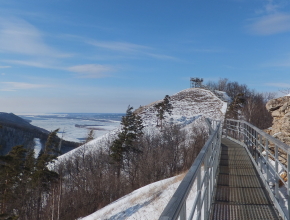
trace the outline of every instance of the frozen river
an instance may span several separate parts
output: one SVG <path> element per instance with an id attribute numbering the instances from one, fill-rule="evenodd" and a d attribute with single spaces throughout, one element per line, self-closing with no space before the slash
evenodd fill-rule
<path id="1" fill-rule="evenodd" d="M 77 142 L 83 142 L 86 138 L 90 130 L 94 129 L 95 138 L 96 138 L 105 134 L 109 131 L 119 126 L 121 119 L 124 114 L 110 113 L 63 113 L 59 114 L 55 114 L 35 115 L 18 115 L 23 118 L 31 121 L 31 124 L 47 130 L 51 131 L 55 130 L 59 128 L 58 136 L 63 138 L 65 140 Z"/>

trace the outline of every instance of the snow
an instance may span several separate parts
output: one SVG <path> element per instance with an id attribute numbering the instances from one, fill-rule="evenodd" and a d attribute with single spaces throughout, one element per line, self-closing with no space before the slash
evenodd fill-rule
<path id="1" fill-rule="evenodd" d="M 282 133 L 283 132 L 279 132 L 274 134 L 273 133 L 273 137 L 277 136 L 277 135 Z"/>
<path id="2" fill-rule="evenodd" d="M 221 95 L 221 99 L 227 102 L 232 102 L 232 99 L 228 96 L 226 92 L 222 91 L 215 90 L 214 92 L 218 94 L 220 97 Z"/>
<path id="3" fill-rule="evenodd" d="M 41 152 L 42 146 L 39 138 L 34 138 L 34 144 L 35 142 L 34 151 L 35 155 L 34 156 L 36 159 L 38 157 L 40 150 Z"/>
<path id="4" fill-rule="evenodd" d="M 158 219 L 168 202 L 176 190 L 184 176 L 183 174 L 177 176 L 156 182 L 143 187 L 123 197 L 101 209 L 90 215 L 79 219 L 84 220 L 106 220 L 104 219 L 113 220 L 137 220 L 151 220 Z M 189 210 L 190 209 L 196 196 L 196 189 L 195 184 L 192 191 L 189 194 L 187 206 Z"/>
<path id="5" fill-rule="evenodd" d="M 210 91 L 205 89 L 195 88 L 191 88 L 182 91 L 171 96 L 170 104 L 172 104 L 173 110 L 171 115 L 167 114 L 165 120 L 164 118 L 163 124 L 167 124 L 171 123 L 178 124 L 184 126 L 191 124 L 198 119 L 203 118 L 202 122 L 206 118 L 221 120 L 223 119 L 227 106 L 227 102 L 223 101 Z M 156 113 L 154 106 L 157 103 L 163 100 L 159 100 L 146 106 L 143 106 L 140 114 L 143 120 L 146 125 L 155 128 L 157 124 L 157 120 Z"/>
<path id="6" fill-rule="evenodd" d="M 177 188 L 181 181 L 180 176 L 176 176 L 171 178 L 159 181 L 148 185 L 136 190 L 129 194 L 112 203 L 90 215 L 80 219 L 85 220 L 97 220 L 108 219 L 113 220 L 118 219 L 122 220 L 123 219 L 154 219 L 161 214 L 167 203 Z M 160 213 L 159 215 L 156 213 Z"/>
<path id="7" fill-rule="evenodd" d="M 224 101 L 221 111 L 224 115 L 225 114 L 227 110 L 227 103 L 225 102 Z"/>
<path id="8" fill-rule="evenodd" d="M 286 96 L 290 96 L 290 92 L 289 94 L 285 95 Z"/>

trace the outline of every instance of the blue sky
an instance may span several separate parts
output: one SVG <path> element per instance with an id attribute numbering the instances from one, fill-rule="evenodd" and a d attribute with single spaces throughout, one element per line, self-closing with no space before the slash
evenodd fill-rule
<path id="1" fill-rule="evenodd" d="M 125 112 L 129 104 L 137 108 L 189 87 L 189 77 L 201 77 L 207 80 L 217 81 L 220 77 L 246 84 L 257 91 L 277 91 L 290 86 L 290 1 L 260 0 L 183 0 L 179 1 L 163 0 L 81 0 L 50 0 L 44 1 L 28 0 L 24 1 L 0 0 L 0 111 L 19 113 L 88 112 Z"/>

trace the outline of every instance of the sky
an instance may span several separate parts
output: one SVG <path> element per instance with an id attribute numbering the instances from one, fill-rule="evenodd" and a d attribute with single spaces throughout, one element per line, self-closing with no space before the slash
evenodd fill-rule
<path id="1" fill-rule="evenodd" d="M 189 77 L 200 77 L 206 81 L 218 81 L 221 77 L 244 84 L 259 92 L 275 92 L 290 87 L 290 2 L 286 0 L 160 0 L 50 0 L 43 1 L 35 0 L 0 0 L 0 112 L 27 113 L 124 113 L 129 105 L 137 108 L 176 93 L 189 87 Z"/>

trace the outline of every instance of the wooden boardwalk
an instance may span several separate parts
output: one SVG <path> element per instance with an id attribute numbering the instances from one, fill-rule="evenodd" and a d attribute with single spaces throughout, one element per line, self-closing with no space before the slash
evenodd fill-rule
<path id="1" fill-rule="evenodd" d="M 252 219 L 280 219 L 278 213 L 275 208 L 257 173 L 253 164 L 245 148 L 227 139 L 222 139 L 222 145 L 220 162 L 219 167 L 218 179 L 216 187 L 216 192 L 212 207 L 210 219 L 214 220 L 237 219 L 241 219 L 245 220 Z"/>

